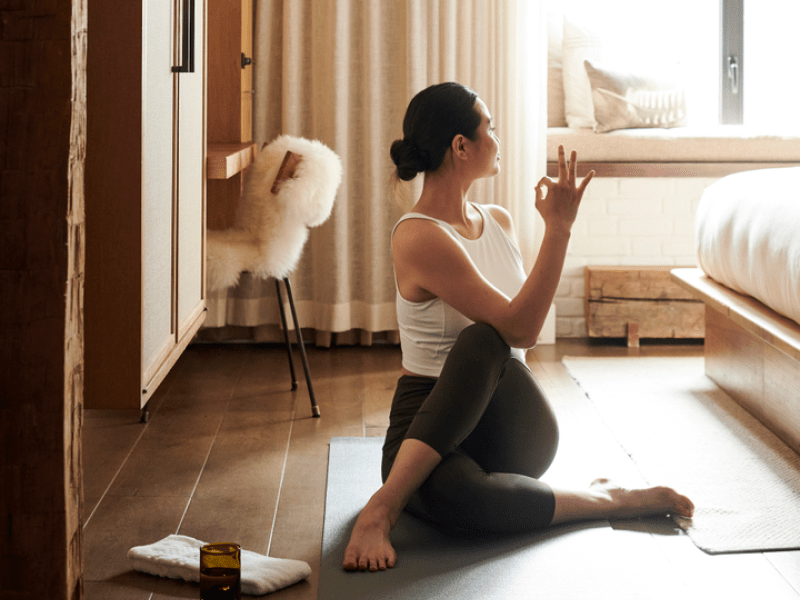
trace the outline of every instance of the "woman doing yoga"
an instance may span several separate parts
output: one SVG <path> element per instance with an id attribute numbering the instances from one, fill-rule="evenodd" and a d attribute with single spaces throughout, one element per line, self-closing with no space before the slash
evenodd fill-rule
<path id="1" fill-rule="evenodd" d="M 377 571 L 395 566 L 396 555 L 389 538 L 391 530 L 403 509 L 447 527 L 485 532 L 523 532 L 571 521 L 656 514 L 693 515 L 693 502 L 669 488 L 626 489 L 600 478 L 585 489 L 555 489 L 539 480 L 554 458 L 558 440 L 557 423 L 546 398 L 525 362 L 524 349 L 534 346 L 556 292 L 574 220 L 584 191 L 595 173 L 591 172 L 576 185 L 576 152 L 567 160 L 560 146 L 557 182 L 545 177 L 537 184 L 535 206 L 546 224 L 543 240 L 533 270 L 525 276 L 510 216 L 502 207 L 469 203 L 466 194 L 475 180 L 496 175 L 500 169 L 499 144 L 487 106 L 469 89 L 453 82 L 427 87 L 411 100 L 403 124 L 404 139 L 393 142 L 390 152 L 400 178 L 407 181 L 424 172 L 424 184 L 418 203 L 396 224 L 392 237 L 403 370 L 395 392 L 383 453 L 383 484 L 357 517 L 344 557 L 344 569 Z"/>

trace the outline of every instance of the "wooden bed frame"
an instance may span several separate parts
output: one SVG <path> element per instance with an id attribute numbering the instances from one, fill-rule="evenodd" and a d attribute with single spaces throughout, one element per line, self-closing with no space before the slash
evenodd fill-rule
<path id="1" fill-rule="evenodd" d="M 705 303 L 705 371 L 709 378 L 795 450 L 800 454 L 800 324 L 778 314 L 754 298 L 740 294 L 716 282 L 698 268 L 686 269 L 672 269 L 671 276 L 674 282 L 691 291 Z"/>

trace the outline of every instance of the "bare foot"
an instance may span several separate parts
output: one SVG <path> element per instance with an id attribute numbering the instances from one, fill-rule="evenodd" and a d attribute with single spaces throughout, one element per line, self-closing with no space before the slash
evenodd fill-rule
<path id="1" fill-rule="evenodd" d="M 348 545 L 345 551 L 343 565 L 344 569 L 350 571 L 376 571 L 394 567 L 396 560 L 396 554 L 390 542 L 389 535 L 392 525 L 391 521 L 385 510 L 381 509 L 373 499 L 364 508 L 357 519 Z"/>
<path id="2" fill-rule="evenodd" d="M 627 489 L 607 479 L 597 479 L 591 485 L 592 492 L 598 495 L 599 499 L 606 500 L 610 503 L 610 507 L 608 516 L 612 518 L 630 518 L 658 514 L 670 514 L 691 518 L 694 511 L 694 506 L 690 499 L 667 487 L 657 487 L 638 489 Z"/>

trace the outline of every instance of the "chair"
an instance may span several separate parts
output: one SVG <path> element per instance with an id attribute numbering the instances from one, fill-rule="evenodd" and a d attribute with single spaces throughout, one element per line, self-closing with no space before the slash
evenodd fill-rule
<path id="1" fill-rule="evenodd" d="M 207 281 L 209 292 L 236 285 L 242 272 L 248 272 L 255 276 L 275 279 L 282 326 L 287 347 L 293 391 L 298 387 L 296 379 L 280 282 L 284 283 L 295 329 L 314 417 L 319 417 L 320 413 L 314 396 L 307 358 L 288 277 L 297 265 L 308 237 L 308 229 L 322 224 L 330 215 L 342 176 L 341 159 L 322 142 L 284 135 L 264 146 L 247 173 L 234 224 L 230 229 L 219 231 L 209 230 L 207 236 Z"/>

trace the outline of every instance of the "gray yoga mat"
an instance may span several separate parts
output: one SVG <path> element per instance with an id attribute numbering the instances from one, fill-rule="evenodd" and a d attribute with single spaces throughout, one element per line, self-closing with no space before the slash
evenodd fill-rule
<path id="1" fill-rule="evenodd" d="M 398 556 L 396 568 L 381 572 L 346 572 L 342 567 L 343 554 L 357 515 L 372 494 L 380 485 L 381 438 L 332 438 L 330 449 L 319 593 L 320 600 L 406 599 L 410 600 L 433 599 L 485 600 L 489 598 L 590 598 L 604 582 L 615 588 L 624 582 L 619 598 L 641 598 L 644 590 L 630 580 L 630 573 L 623 562 L 615 561 L 608 564 L 602 558 L 609 553 L 609 537 L 612 533 L 607 521 L 553 528 L 539 533 L 509 536 L 482 536 L 448 533 L 404 512 L 392 533 L 392 541 Z"/>
<path id="2" fill-rule="evenodd" d="M 800 457 L 776 436 L 705 376 L 702 357 L 629 357 L 625 358 L 563 357 L 563 363 L 584 390 L 611 431 L 647 481 L 653 485 L 669 485 L 690 497 L 696 506 L 693 520 L 675 518 L 697 546 L 710 554 L 800 549 Z"/>

